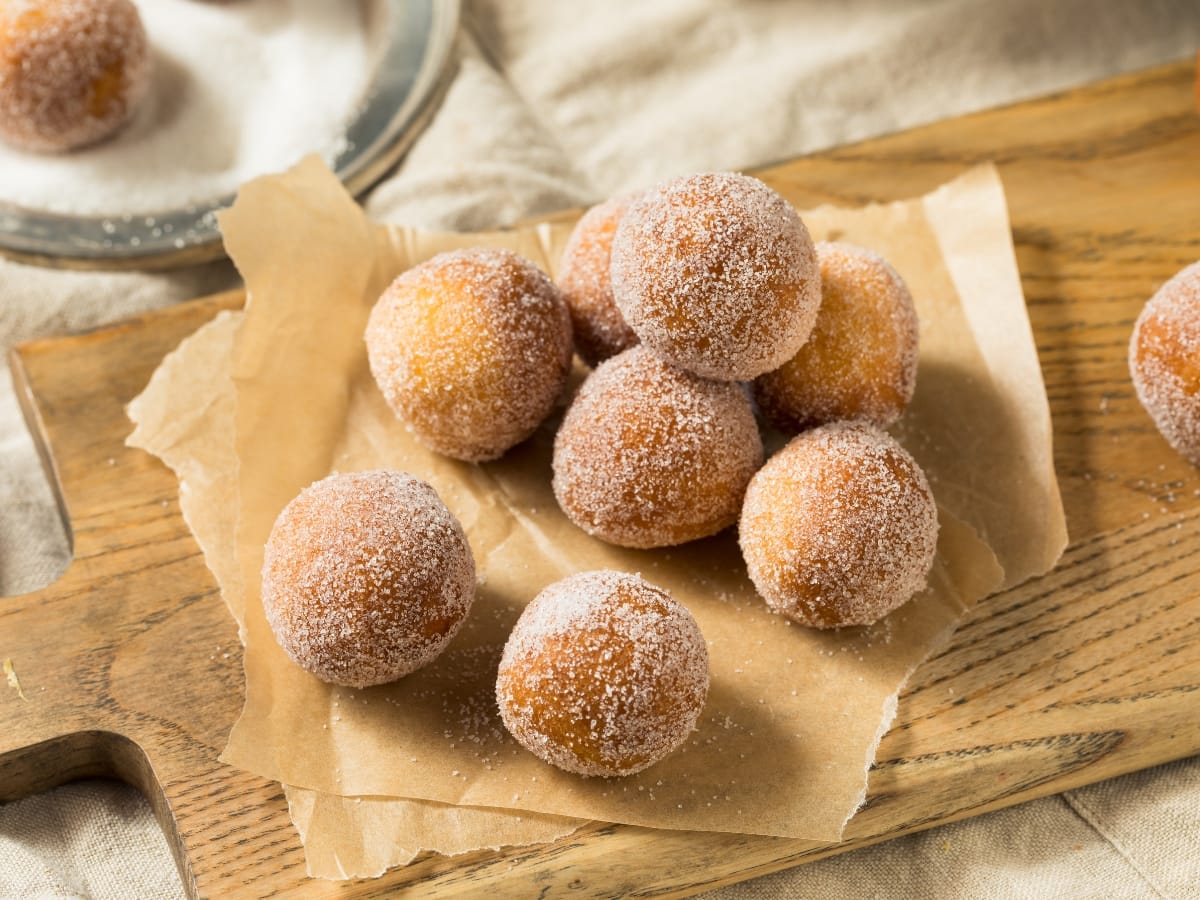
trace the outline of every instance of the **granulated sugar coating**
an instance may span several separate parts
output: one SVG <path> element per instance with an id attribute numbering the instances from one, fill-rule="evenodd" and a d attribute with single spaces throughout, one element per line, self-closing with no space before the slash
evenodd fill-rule
<path id="1" fill-rule="evenodd" d="M 564 252 L 557 280 L 570 309 L 576 349 L 580 356 L 590 367 L 638 343 L 637 336 L 625 321 L 614 300 L 610 274 L 611 247 L 617 226 L 632 197 L 617 197 L 592 207 L 579 220 L 570 234 Z"/>
<path id="2" fill-rule="evenodd" d="M 754 383 L 755 396 L 766 417 L 782 432 L 793 434 L 814 426 L 847 419 L 862 419 L 884 428 L 896 422 L 911 400 L 916 384 L 919 329 L 914 303 L 902 278 L 881 256 L 867 249 L 844 243 L 821 242 L 815 246 L 821 274 L 822 301 L 813 332 L 797 354 L 780 368 L 760 376 Z"/>
<path id="3" fill-rule="evenodd" d="M 126 122 L 148 91 L 152 66 L 146 32 L 136 6 L 127 0 L 8 0 L 0 5 L 0 138 L 16 147 L 34 151 L 59 152 L 84 146 L 108 137 Z"/>
<path id="4" fill-rule="evenodd" d="M 1182 270 L 1164 284 L 1148 301 L 1137 319 L 1130 342 L 1129 365 L 1134 386 L 1140 401 L 1170 445 L 1194 465 L 1200 465 L 1200 261 Z"/>
<path id="5" fill-rule="evenodd" d="M 707 380 L 670 366 L 645 347 L 638 345 L 601 364 L 582 385 L 557 434 L 553 457 L 553 490 L 560 505 L 570 519 L 593 536 L 618 545 L 643 548 L 675 545 L 714 534 L 735 522 L 747 483 L 763 461 L 763 447 L 745 386 Z"/>
<path id="6" fill-rule="evenodd" d="M 571 324 L 565 301 L 550 279 L 530 261 L 508 250 L 475 248 L 440 254 L 400 275 L 383 294 L 371 314 L 365 335 L 371 371 L 389 405 L 422 441 L 441 454 L 467 461 L 492 460 L 529 436 L 550 413 L 566 382 L 572 354 Z"/>
<path id="7" fill-rule="evenodd" d="M 797 213 L 781 196 L 756 179 L 730 172 L 682 177 L 649 191 L 630 206 L 617 228 L 612 250 L 613 295 L 624 317 L 643 342 L 672 363 L 696 374 L 722 380 L 746 380 L 781 366 L 797 352 L 812 330 L 820 300 L 819 278 L 812 241 Z"/>
<path id="8" fill-rule="evenodd" d="M 596 571 L 574 575 L 548 586 L 526 607 L 507 641 L 499 668 L 496 697 L 504 724 L 517 740 L 538 757 L 564 770 L 585 775 L 615 776 L 633 774 L 655 764 L 681 745 L 694 729 L 705 702 L 709 685 L 708 654 L 704 639 L 692 614 L 665 592 L 637 576 L 613 571 Z"/>
<path id="9" fill-rule="evenodd" d="M 322 680 L 355 688 L 390 682 L 431 662 L 457 633 L 473 603 L 476 567 L 462 527 L 428 484 L 401 472 L 379 470 L 330 476 L 309 486 L 287 505 L 277 519 L 266 544 L 262 578 L 262 597 L 265 614 L 278 642 L 293 661 Z"/>
<path id="10" fill-rule="evenodd" d="M 865 423 L 836 423 L 802 433 L 770 459 L 754 478 L 747 491 L 739 528 L 739 540 L 752 582 L 771 608 L 808 627 L 827 628 L 874 623 L 923 589 L 936 551 L 938 524 L 936 504 L 922 470 L 905 449 L 888 434 Z"/>

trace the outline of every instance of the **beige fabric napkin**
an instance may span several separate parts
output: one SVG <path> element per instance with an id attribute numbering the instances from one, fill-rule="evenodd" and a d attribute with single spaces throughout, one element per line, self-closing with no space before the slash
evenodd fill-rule
<path id="1" fill-rule="evenodd" d="M 1140 3 L 944 0 L 730 4 L 716 0 L 667 0 L 621 5 L 599 2 L 560 4 L 515 0 L 467 3 L 458 72 L 439 115 L 396 174 L 374 192 L 368 209 L 379 218 L 431 227 L 477 230 L 590 200 L 676 172 L 747 167 L 1195 54 L 1200 42 L 1200 7 L 1192 0 L 1146 0 Z M 1200 878 L 1193 837 L 1200 832 L 1200 761 L 1185 761 L 728 889 L 729 896 L 899 896 L 1010 897 L 1053 894 L 1076 897 L 1188 896 Z M 122 807 L 78 806 L 74 789 L 0 808 L 0 896 L 172 896 L 171 861 L 147 807 L 122 792 Z M 221 264 L 164 275 L 104 275 L 50 272 L 0 261 L 0 345 L 77 329 L 220 289 L 233 282 L 232 270 Z M 0 375 L 0 596 L 21 593 L 52 580 L 67 564 L 70 552 L 6 378 Z M 139 843 L 127 851 L 115 826 Z"/>

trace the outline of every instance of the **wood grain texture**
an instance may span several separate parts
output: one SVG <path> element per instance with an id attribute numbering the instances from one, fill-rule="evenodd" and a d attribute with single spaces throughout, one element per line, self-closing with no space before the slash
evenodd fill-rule
<path id="1" fill-rule="evenodd" d="M 172 474 L 145 453 L 126 449 L 123 404 L 139 392 L 163 354 L 217 311 L 240 303 L 236 294 L 182 305 L 97 332 L 25 345 L 13 355 L 14 373 L 73 535 L 75 560 L 61 581 L 39 593 L 0 601 L 0 658 L 12 658 L 28 701 L 0 687 L 0 799 L 14 798 L 84 774 L 115 774 L 145 791 L 166 829 L 190 892 L 204 896 L 464 896 L 679 896 L 1200 752 L 1200 475 L 1170 451 L 1136 401 L 1128 376 L 1125 351 L 1135 315 L 1160 282 L 1200 256 L 1200 128 L 1190 61 L 787 163 L 759 173 L 806 205 L 897 199 L 922 193 L 978 162 L 996 159 L 1008 194 L 1018 259 L 1053 414 L 1056 462 L 1073 542 L 1055 572 L 981 603 L 941 653 L 920 668 L 902 697 L 896 723 L 880 747 L 866 804 L 841 845 L 595 824 L 550 846 L 447 858 L 428 856 L 379 880 L 336 884 L 305 879 L 302 852 L 279 787 L 215 761 L 241 703 L 240 649 L 233 624 L 179 514 Z"/>

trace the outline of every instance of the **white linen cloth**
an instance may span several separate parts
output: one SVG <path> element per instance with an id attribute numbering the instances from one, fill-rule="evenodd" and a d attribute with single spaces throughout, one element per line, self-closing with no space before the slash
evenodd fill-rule
<path id="1" fill-rule="evenodd" d="M 724 0 L 657 0 L 635 4 L 478 1 L 467 3 L 454 80 L 435 119 L 396 172 L 373 192 L 366 206 L 376 218 L 420 226 L 474 230 L 596 200 L 670 175 L 706 169 L 740 169 L 1189 56 L 1200 47 L 1200 5 L 1193 0 L 1013 0 L 922 0 L 901 4 L 877 0 L 730 3 Z M 1200 761 L 1194 758 L 720 890 L 717 897 L 1200 897 Z M 175 897 L 183 893 L 165 842 L 146 804 L 129 788 L 93 781 L 0 807 L 0 897 Z M 65 333 L 229 287 L 237 278 L 225 262 L 164 274 L 102 274 L 49 271 L 0 260 L 0 350 L 29 338 Z M 51 582 L 70 562 L 68 544 L 6 376 L 0 376 L 0 597 L 22 593 Z"/>

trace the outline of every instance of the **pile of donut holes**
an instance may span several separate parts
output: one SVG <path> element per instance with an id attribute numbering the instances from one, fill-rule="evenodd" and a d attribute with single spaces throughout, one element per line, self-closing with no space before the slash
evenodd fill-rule
<path id="1" fill-rule="evenodd" d="M 914 394 L 919 324 L 907 286 L 885 259 L 867 249 L 840 243 L 814 244 L 797 211 L 762 181 L 732 172 L 684 176 L 595 206 L 580 219 L 567 243 L 556 283 L 528 260 L 503 249 L 469 249 L 440 254 L 398 276 L 377 302 L 364 333 L 370 369 L 388 405 L 416 438 L 437 452 L 466 462 L 492 461 L 526 439 L 552 414 L 569 379 L 573 350 L 591 368 L 565 412 L 554 442 L 551 487 L 571 522 L 602 541 L 633 548 L 669 547 L 713 535 L 736 523 L 749 577 L 770 608 L 804 625 L 822 629 L 871 624 L 924 588 L 939 533 L 936 504 L 919 464 L 884 430 L 900 417 Z M 651 765 L 680 745 L 695 727 L 708 690 L 707 651 L 698 627 L 685 607 L 636 575 L 584 572 L 547 587 L 525 610 L 511 633 L 500 666 L 496 695 L 503 721 L 517 740 L 547 762 L 584 775 L 625 775 Z M 313 497 L 300 494 L 303 515 L 285 509 L 268 543 L 263 602 L 280 643 L 296 662 L 325 680 L 358 686 L 389 680 L 431 660 L 455 633 L 470 609 L 463 587 L 474 567 L 462 554 L 462 534 L 435 497 L 393 474 L 357 475 L 381 481 L 361 496 L 320 483 L 310 488 L 356 510 L 355 539 L 322 533 L 338 515 L 312 511 Z M 337 622 L 420 623 L 403 650 L 372 650 L 360 627 L 345 656 L 313 636 L 306 606 L 326 617 L 339 585 L 350 584 L 357 609 Z M 434 545 L 410 554 L 412 571 L 388 551 L 390 528 L 366 526 L 380 495 L 398 499 L 392 516 L 437 525 L 401 528 L 406 542 L 429 539 Z M 404 618 L 371 611 L 372 596 L 384 607 L 400 598 L 423 611 Z M 767 461 L 759 421 L 791 439 Z M 455 560 L 440 578 L 428 559 Z M 321 658 L 309 659 L 295 649 L 318 645 Z"/>

